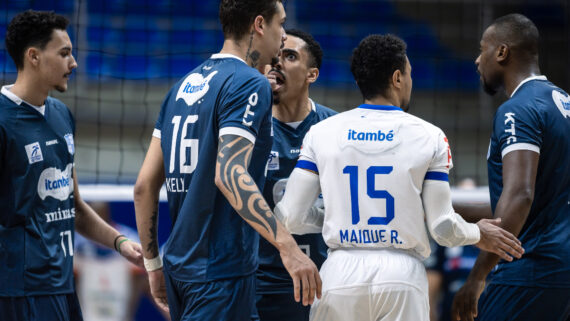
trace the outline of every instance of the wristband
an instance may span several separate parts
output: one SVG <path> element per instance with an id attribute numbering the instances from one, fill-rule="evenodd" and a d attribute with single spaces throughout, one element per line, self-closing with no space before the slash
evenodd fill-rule
<path id="1" fill-rule="evenodd" d="M 114 240 L 113 245 L 116 251 L 119 252 L 120 252 L 117 245 L 117 240 L 121 237 L 125 237 L 126 239 L 126 236 L 122 234 L 121 234 L 117 236 L 116 236 Z"/>
<path id="2" fill-rule="evenodd" d="M 118 253 L 121 253 L 121 244 L 129 240 L 128 238 L 125 238 L 121 240 L 117 245 L 117 247 L 118 249 L 117 248 Z"/>
<path id="3" fill-rule="evenodd" d="M 151 259 L 147 259 L 143 257 L 144 264 L 145 268 L 148 272 L 155 271 L 163 267 L 163 263 L 161 257 L 159 256 L 154 257 L 156 258 Z"/>

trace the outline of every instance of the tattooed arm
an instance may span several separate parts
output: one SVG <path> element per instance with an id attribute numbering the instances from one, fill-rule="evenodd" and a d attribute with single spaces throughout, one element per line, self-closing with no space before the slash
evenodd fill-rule
<path id="1" fill-rule="evenodd" d="M 163 156 L 160 144 L 160 139 L 153 137 L 136 182 L 134 192 L 134 198 L 137 227 L 142 246 L 143 256 L 147 259 L 152 259 L 159 256 L 159 252 L 157 236 L 158 218 L 158 206 L 160 189 L 165 179 L 165 174 L 163 164 Z M 166 290 L 162 268 L 154 271 L 148 272 L 151 293 L 158 306 L 166 312 L 168 312 L 168 306 L 166 296 Z"/>
<path id="2" fill-rule="evenodd" d="M 313 303 L 315 292 L 319 299 L 321 295 L 321 281 L 315 264 L 301 251 L 292 237 L 275 217 L 253 179 L 247 171 L 254 145 L 244 137 L 232 135 L 223 135 L 219 140 L 218 155 L 216 165 L 215 183 L 238 214 L 260 234 L 279 250 L 283 263 L 292 278 L 294 286 L 295 299 L 298 303 L 301 298 L 300 292 L 302 288 L 302 301 L 304 305 Z"/>

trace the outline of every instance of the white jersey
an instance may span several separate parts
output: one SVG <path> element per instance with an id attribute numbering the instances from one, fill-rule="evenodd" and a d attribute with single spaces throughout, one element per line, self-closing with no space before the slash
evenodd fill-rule
<path id="1" fill-rule="evenodd" d="M 325 209 L 322 235 L 329 248 L 392 248 L 412 250 L 424 258 L 429 256 L 430 250 L 421 195 L 424 180 L 430 179 L 447 181 L 452 162 L 447 138 L 439 128 L 394 106 L 361 105 L 357 108 L 331 117 L 313 126 L 305 138 L 297 167 L 318 171 Z"/>

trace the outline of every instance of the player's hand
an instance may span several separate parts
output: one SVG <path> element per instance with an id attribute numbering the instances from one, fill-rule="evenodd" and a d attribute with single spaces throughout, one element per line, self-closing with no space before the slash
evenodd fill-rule
<path id="1" fill-rule="evenodd" d="M 144 269 L 143 257 L 142 252 L 141 244 L 128 240 L 119 245 L 119 252 L 122 256 L 135 265 Z"/>
<path id="2" fill-rule="evenodd" d="M 479 298 L 485 287 L 485 280 L 473 280 L 469 278 L 466 282 L 456 294 L 454 298 L 451 312 L 453 320 L 472 321 L 477 317 L 478 313 L 477 307 Z"/>
<path id="3" fill-rule="evenodd" d="M 497 226 L 501 221 L 500 217 L 496 219 L 483 219 L 476 223 L 480 230 L 480 241 L 475 245 L 482 250 L 497 254 L 503 259 L 510 262 L 514 259 L 512 257 L 520 258 L 524 254 L 524 250 L 521 245 L 521 242 L 511 233 Z"/>
<path id="4" fill-rule="evenodd" d="M 150 289 L 152 297 L 159 308 L 163 311 L 168 314 L 169 310 L 167 299 L 166 289 L 164 275 L 162 268 L 157 270 L 148 272 Z"/>
<path id="5" fill-rule="evenodd" d="M 280 251 L 283 264 L 293 280 L 294 290 L 294 297 L 296 302 L 300 302 L 302 293 L 302 304 L 306 306 L 314 303 L 315 296 L 320 299 L 321 298 L 322 284 L 318 270 L 316 266 L 308 256 L 304 254 L 297 244 L 293 243 L 294 244 Z"/>
<path id="6" fill-rule="evenodd" d="M 269 82 L 271 86 L 272 91 L 274 91 L 276 89 L 277 85 L 276 75 L 273 73 L 271 73 L 268 71 L 267 70 L 265 75 Z M 270 66 L 269 64 L 268 66 Z M 270 68 L 269 70 L 271 70 Z"/>

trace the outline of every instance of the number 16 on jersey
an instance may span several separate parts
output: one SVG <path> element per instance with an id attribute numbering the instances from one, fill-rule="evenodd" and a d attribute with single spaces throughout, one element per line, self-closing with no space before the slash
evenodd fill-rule
<path id="1" fill-rule="evenodd" d="M 190 174 L 196 169 L 198 158 L 198 154 L 199 140 L 186 138 L 188 130 L 188 125 L 195 123 L 198 119 L 198 115 L 188 115 L 183 123 L 179 146 L 179 174 Z M 178 134 L 180 127 L 182 116 L 174 116 L 172 119 L 172 124 L 174 125 L 171 143 L 171 148 L 169 168 L 169 173 L 173 173 L 175 169 L 175 163 L 178 139 Z M 187 160 L 189 160 L 189 164 L 187 164 Z"/>

